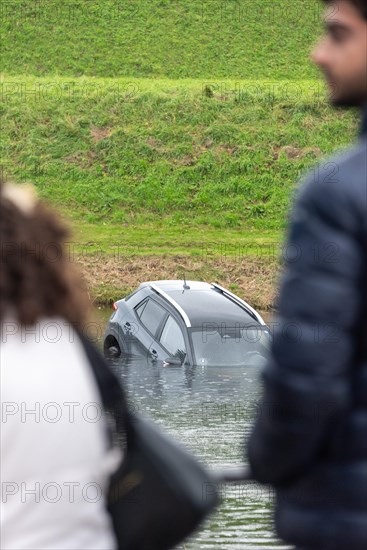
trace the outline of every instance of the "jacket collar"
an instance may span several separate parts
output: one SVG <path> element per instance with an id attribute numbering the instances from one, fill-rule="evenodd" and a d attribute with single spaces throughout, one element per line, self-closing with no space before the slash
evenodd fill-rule
<path id="1" fill-rule="evenodd" d="M 362 112 L 362 119 L 360 129 L 360 137 L 365 136 L 367 135 L 367 101 L 364 105 Z"/>

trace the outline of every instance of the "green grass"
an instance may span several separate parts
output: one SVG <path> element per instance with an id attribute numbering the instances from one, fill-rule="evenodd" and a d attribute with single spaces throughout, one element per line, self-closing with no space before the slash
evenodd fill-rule
<path id="1" fill-rule="evenodd" d="M 317 72 L 308 59 L 309 52 L 320 31 L 320 13 L 323 8 L 320 0 L 286 0 L 282 1 L 246 0 L 41 0 L 12 0 L 2 2 L 1 28 L 2 32 L 0 70 L 9 74 L 18 74 L 110 77 L 189 78 L 222 79 L 238 78 L 245 79 L 315 79 Z"/>
<path id="2" fill-rule="evenodd" d="M 2 165 L 6 175 L 18 181 L 32 180 L 42 196 L 52 201 L 77 222 L 125 226 L 155 225 L 157 236 L 162 227 L 182 227 L 241 228 L 263 230 L 280 230 L 284 228 L 291 197 L 300 175 L 334 149 L 347 144 L 358 129 L 355 113 L 336 113 L 325 102 L 323 85 L 317 81 L 282 82 L 225 80 L 214 82 L 210 86 L 203 80 L 108 79 L 51 77 L 44 78 L 2 75 Z"/>
<path id="3" fill-rule="evenodd" d="M 316 0 L 105 0 L 10 0 L 1 3 L 0 112 L 2 127 L 0 174 L 17 182 L 32 181 L 42 197 L 54 203 L 70 221 L 75 232 L 68 246 L 70 256 L 79 262 L 95 300 L 105 303 L 134 288 L 143 279 L 189 277 L 218 281 L 264 310 L 272 307 L 280 253 L 291 199 L 303 174 L 336 149 L 346 146 L 354 137 L 359 123 L 355 112 L 336 112 L 328 106 L 321 77 L 309 59 L 309 53 L 321 32 L 322 1 Z"/>
<path id="4" fill-rule="evenodd" d="M 117 258 L 160 255 L 170 254 L 176 256 L 185 255 L 209 259 L 215 257 L 228 257 L 235 258 L 247 256 L 272 256 L 277 255 L 278 245 L 282 239 L 282 231 L 248 231 L 244 234 L 242 230 L 228 228 L 223 236 L 222 229 L 209 228 L 205 226 L 177 226 L 167 227 L 157 223 L 138 226 L 132 226 L 127 229 L 117 225 L 103 223 L 97 224 L 75 223 L 75 228 L 73 236 L 67 247 L 71 254 L 86 256 L 111 256 Z"/>
<path id="5" fill-rule="evenodd" d="M 87 247 L 92 254 L 101 248 L 107 255 L 123 244 L 141 255 L 191 252 L 196 255 L 204 243 L 230 242 L 234 251 L 244 235 L 257 245 L 270 236 L 280 240 L 284 230 L 293 193 L 302 174 L 334 150 L 349 143 L 357 131 L 356 113 L 336 113 L 327 105 L 324 87 L 309 59 L 309 52 L 321 31 L 322 3 L 318 0 L 295 0 L 266 2 L 262 0 L 150 0 L 61 0 L 51 1 L 15 0 L 3 3 L 0 24 L 2 35 L 0 114 L 2 118 L 1 169 L 8 179 L 34 182 L 41 196 L 53 202 L 71 221 L 76 230 L 77 248 Z"/>

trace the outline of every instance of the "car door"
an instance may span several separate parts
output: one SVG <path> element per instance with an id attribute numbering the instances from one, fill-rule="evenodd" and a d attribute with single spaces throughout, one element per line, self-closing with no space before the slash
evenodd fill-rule
<path id="1" fill-rule="evenodd" d="M 166 318 L 168 314 L 166 309 L 154 299 L 149 297 L 144 300 L 135 307 L 134 309 L 137 321 L 136 328 L 133 336 L 134 348 L 133 353 L 141 354 L 149 358 L 152 354 L 152 344 L 155 343 L 155 338 Z M 155 353 L 151 358 L 157 359 Z"/>
<path id="2" fill-rule="evenodd" d="M 185 340 L 183 328 L 178 321 L 172 314 L 168 314 L 163 323 L 155 341 L 151 347 L 151 354 L 156 356 L 158 361 L 165 361 L 166 358 L 171 357 L 176 357 L 180 359 L 182 364 L 187 360 L 187 343 Z"/>

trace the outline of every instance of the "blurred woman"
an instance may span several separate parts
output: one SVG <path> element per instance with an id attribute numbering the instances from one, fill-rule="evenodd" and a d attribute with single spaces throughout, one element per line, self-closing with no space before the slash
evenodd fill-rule
<path id="1" fill-rule="evenodd" d="M 1 249 L 0 272 L 0 317 L 1 333 L 0 356 L 1 396 L 1 504 L 0 545 L 3 550 L 48 549 L 83 549 L 114 550 L 116 544 L 105 502 L 105 493 L 109 478 L 119 463 L 118 451 L 110 449 L 106 421 L 102 410 L 101 399 L 78 333 L 82 330 L 89 304 L 80 281 L 66 255 L 64 246 L 69 234 L 53 210 L 41 203 L 31 188 L 18 185 L 0 184 L 0 229 Z"/>

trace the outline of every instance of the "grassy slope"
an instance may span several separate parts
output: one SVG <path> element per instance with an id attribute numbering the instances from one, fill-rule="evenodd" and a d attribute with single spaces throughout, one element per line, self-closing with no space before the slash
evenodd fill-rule
<path id="1" fill-rule="evenodd" d="M 151 223 L 203 225 L 214 227 L 239 227 L 280 230 L 284 225 L 289 200 L 296 181 L 305 169 L 336 147 L 349 142 L 356 128 L 355 116 L 349 112 L 337 117 L 318 95 L 316 82 L 284 83 L 276 89 L 273 99 L 269 99 L 269 84 L 265 82 L 225 81 L 203 94 L 203 82 L 198 80 L 158 81 L 124 79 L 120 80 L 6 77 L 2 107 L 3 144 L 2 153 L 5 172 L 19 180 L 30 179 L 36 183 L 42 195 L 73 212 L 74 217 L 90 223 L 104 220 L 111 224 Z"/>
<path id="2" fill-rule="evenodd" d="M 318 31 L 321 6 L 320 0 L 288 0 L 282 1 L 244 0 L 92 0 L 15 0 L 2 3 L 2 45 L 1 70 L 10 74 L 18 74 L 115 77 L 125 76 L 163 78 L 187 78 L 298 79 L 315 79 L 316 71 L 307 60 L 309 49 Z"/>
<path id="3" fill-rule="evenodd" d="M 354 115 L 335 115 L 324 103 L 316 71 L 309 62 L 308 53 L 320 30 L 321 3 L 317 0 L 295 0 L 268 2 L 261 0 L 153 0 L 148 3 L 141 0 L 65 0 L 15 1 L 3 3 L 1 22 L 2 37 L 0 66 L 3 81 L 1 111 L 3 122 L 2 166 L 7 175 L 17 180 L 32 179 L 42 194 L 64 208 L 73 218 L 95 224 L 106 218 L 108 224 L 183 224 L 280 230 L 283 226 L 293 188 L 301 173 L 319 158 L 350 140 L 355 130 Z"/>
<path id="4" fill-rule="evenodd" d="M 301 174 L 321 158 L 350 141 L 357 127 L 354 113 L 336 113 L 326 106 L 322 84 L 308 59 L 308 51 L 320 32 L 320 2 L 316 0 L 265 1 L 261 0 L 160 0 L 142 1 L 98 0 L 16 1 L 2 3 L 0 68 L 2 81 L 0 107 L 2 118 L 1 168 L 16 181 L 32 180 L 42 195 L 58 205 L 72 221 L 76 232 L 71 248 L 84 267 L 96 297 L 103 300 L 117 296 L 146 277 L 190 276 L 221 281 L 260 307 L 270 307 L 277 260 L 277 245 L 282 239 L 290 199 Z"/>

